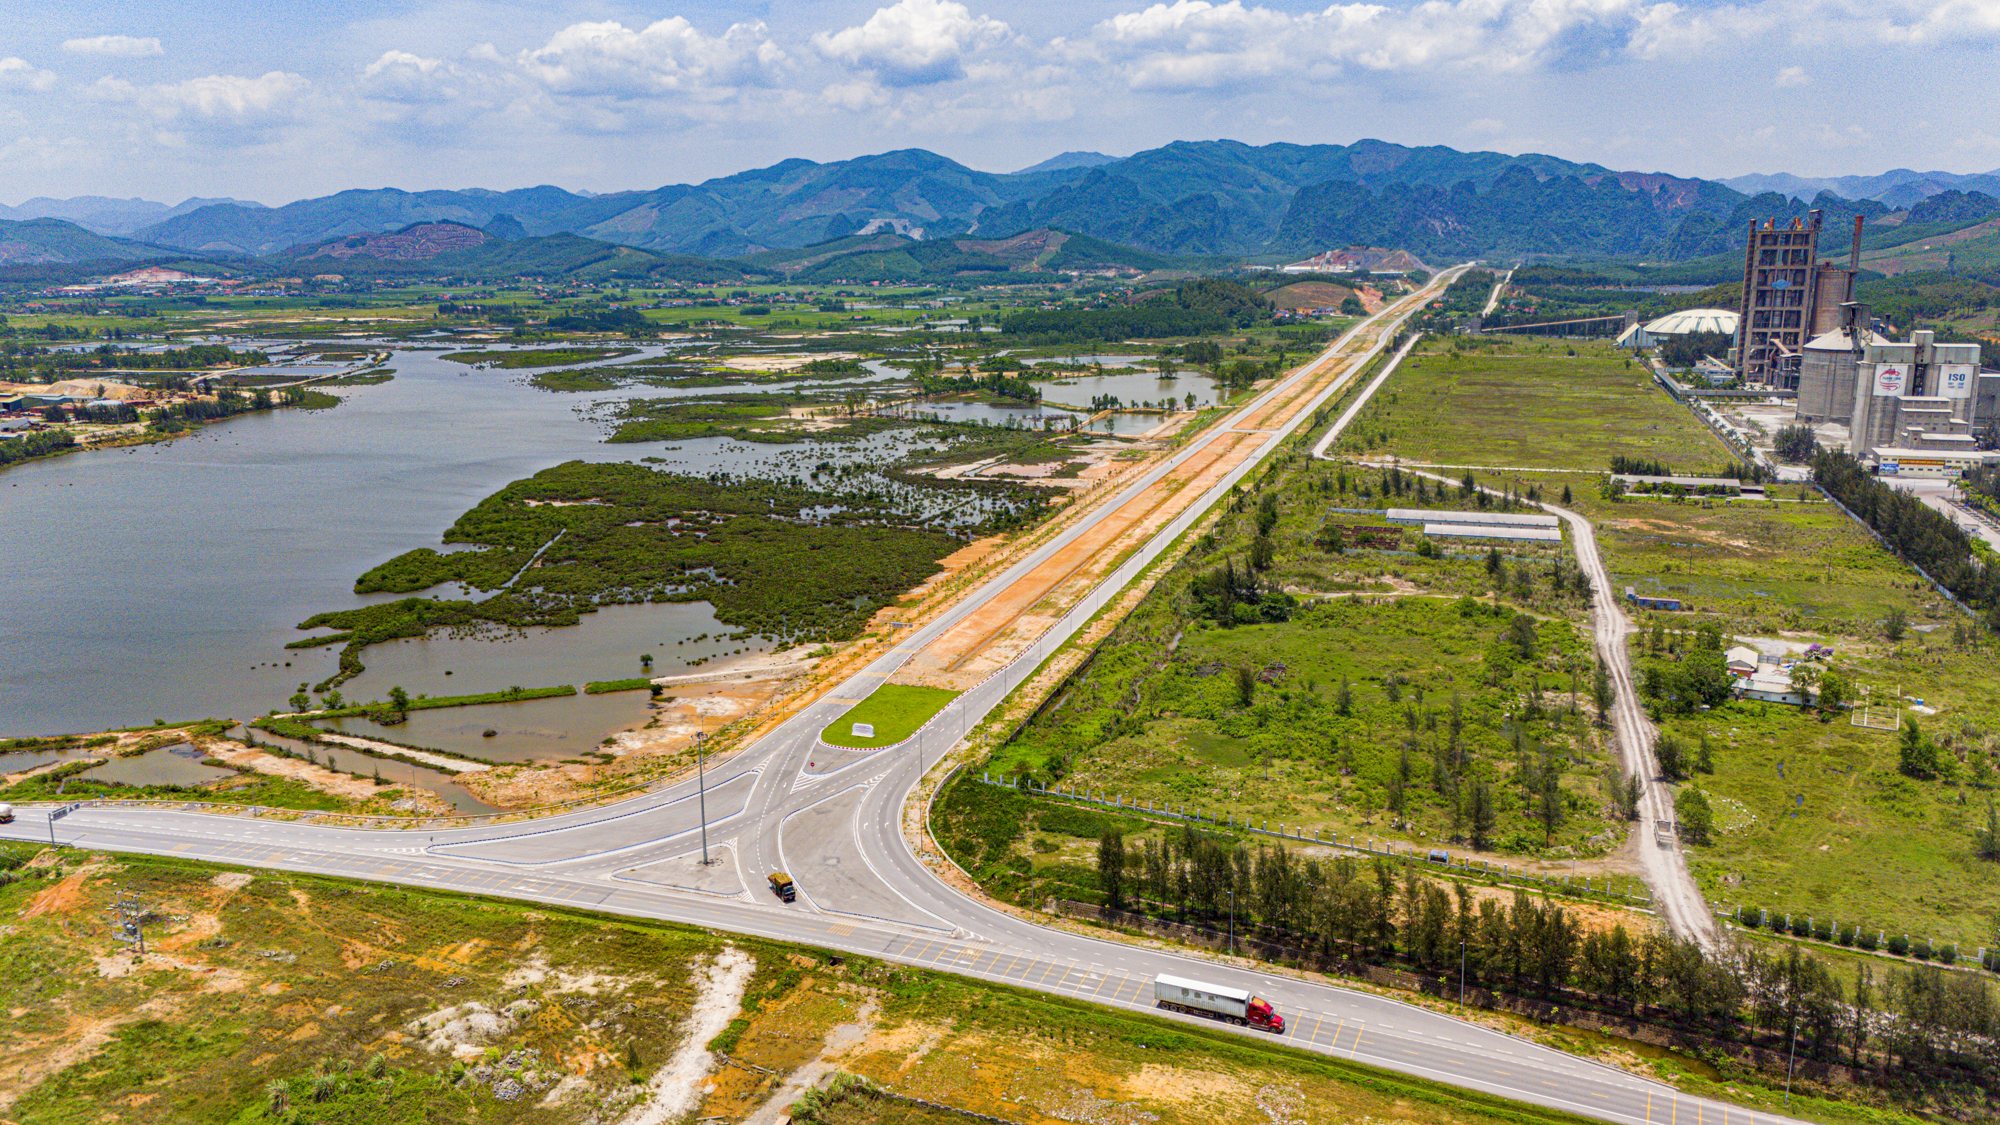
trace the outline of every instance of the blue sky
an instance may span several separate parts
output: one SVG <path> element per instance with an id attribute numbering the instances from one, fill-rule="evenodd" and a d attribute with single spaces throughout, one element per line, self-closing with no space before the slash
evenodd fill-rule
<path id="1" fill-rule="evenodd" d="M 1720 177 L 1750 172 L 1872 173 L 1898 166 L 1966 172 L 1999 167 L 2000 0 L 1761 0 L 1685 4 L 1667 0 L 1445 0 L 1341 4 L 968 0 L 706 3 L 202 0 L 155 6 L 72 0 L 11 13 L 0 35 L 0 203 L 36 195 L 233 196 L 277 203 L 352 187 L 517 187 L 545 183 L 597 192 L 695 181 L 797 156 L 825 160 L 903 147 L 927 147 L 975 167 L 1004 172 L 1074 148 L 1121 155 L 1181 138 L 1343 143 L 1370 136 L 1406 144 L 1546 153 L 1628 169 Z"/>

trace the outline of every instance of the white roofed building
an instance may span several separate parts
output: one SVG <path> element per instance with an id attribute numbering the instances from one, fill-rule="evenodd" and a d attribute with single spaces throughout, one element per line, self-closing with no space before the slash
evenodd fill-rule
<path id="1" fill-rule="evenodd" d="M 1652 347 L 1665 337 L 1704 333 L 1718 333 L 1733 337 L 1737 331 L 1740 317 L 1737 311 L 1711 308 L 1695 308 L 1670 313 L 1643 324 L 1630 327 L 1615 341 L 1620 348 L 1639 349 Z"/>

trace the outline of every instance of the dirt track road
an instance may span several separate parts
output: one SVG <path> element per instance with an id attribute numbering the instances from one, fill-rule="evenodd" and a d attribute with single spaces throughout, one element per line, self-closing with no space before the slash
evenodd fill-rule
<path id="1" fill-rule="evenodd" d="M 1638 702 L 1631 672 L 1627 639 L 1632 630 L 1631 622 L 1620 606 L 1599 553 L 1591 521 L 1575 512 L 1544 503 L 1542 508 L 1564 520 L 1571 530 L 1574 553 L 1596 592 L 1591 612 L 1596 648 L 1609 676 L 1614 698 L 1610 716 L 1616 744 L 1629 772 L 1646 780 L 1640 801 L 1637 852 L 1663 918 L 1676 934 L 1699 941 L 1711 953 L 1719 948 L 1719 932 L 1712 913 L 1687 867 L 1685 856 L 1677 840 L 1672 790 L 1661 776 L 1652 750 L 1656 731 Z"/>
<path id="2" fill-rule="evenodd" d="M 1609 677 L 1613 693 L 1610 718 L 1615 744 L 1628 772 L 1645 780 L 1634 839 L 1636 855 L 1663 919 L 1677 935 L 1695 940 L 1712 953 L 1719 948 L 1720 936 L 1714 917 L 1689 870 L 1677 838 L 1672 790 L 1662 777 L 1653 752 L 1655 730 L 1638 701 L 1632 675 L 1627 640 L 1633 626 L 1619 604 L 1598 549 L 1592 524 L 1580 514 L 1545 502 L 1540 507 L 1563 520 L 1570 528 L 1574 555 L 1595 590 L 1591 612 L 1595 647 Z M 1313 456 L 1328 459 L 1326 451 L 1415 344 L 1414 338 L 1362 393 L 1315 448 Z M 1398 460 L 1399 467 L 1444 483 L 1457 484 L 1457 479 L 1411 468 Z M 1362 462 L 1387 468 L 1391 460 L 1375 457 Z"/>

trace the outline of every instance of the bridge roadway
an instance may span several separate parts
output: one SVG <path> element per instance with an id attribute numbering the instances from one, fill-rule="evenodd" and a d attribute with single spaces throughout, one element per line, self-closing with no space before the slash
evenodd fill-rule
<path id="1" fill-rule="evenodd" d="M 709 775 L 704 796 L 692 780 L 614 805 L 513 823 L 444 830 L 366 830 L 114 804 L 83 806 L 51 827 L 47 808 L 24 807 L 0 835 L 80 847 L 137 852 L 494 896 L 675 922 L 860 954 L 1188 1020 L 1153 1008 L 1150 981 L 1163 971 L 1254 989 L 1288 1017 L 1285 1041 L 1296 1047 L 1610 1122 L 1650 1125 L 1754 1123 L 1790 1120 L 1679 1094 L 1668 1086 L 1400 1001 L 1191 953 L 1155 950 L 1044 926 L 975 900 L 945 883 L 913 852 L 903 831 L 903 809 L 937 754 L 952 745 L 1298 426 L 1385 345 L 1397 327 L 1457 274 L 1455 270 L 1351 331 L 1319 357 L 1210 431 L 1218 438 L 1335 362 L 1347 371 L 1137 552 L 1018 661 L 962 696 L 901 746 L 860 754 L 825 747 L 816 734 L 930 641 L 1089 529 L 1085 519 L 1023 559 Z M 1109 513 L 1199 451 L 1208 438 L 1195 440 L 1097 509 Z M 793 904 L 780 903 L 762 884 L 772 870 L 788 870 L 803 892 Z M 711 864 L 701 864 L 703 800 Z"/>

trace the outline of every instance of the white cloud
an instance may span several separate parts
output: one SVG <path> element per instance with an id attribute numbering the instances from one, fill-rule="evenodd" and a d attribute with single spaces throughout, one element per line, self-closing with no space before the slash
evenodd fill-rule
<path id="1" fill-rule="evenodd" d="M 1111 65 L 1134 89 L 1201 89 L 1243 84 L 1289 75 L 1320 77 L 1337 73 L 1396 72 L 1429 74 L 1447 68 L 1516 74 L 1581 70 L 1628 60 L 1683 60 L 1714 51 L 1731 40 L 1830 45 L 1928 44 L 1943 40 L 2000 41 L 2000 2 L 1989 0 L 1893 0 L 1884 8 L 1858 8 L 1843 0 L 1759 0 L 1746 4 L 1691 8 L 1669 0 L 1421 0 L 1404 8 L 1356 1 L 1298 13 L 1233 1 L 1174 0 L 1111 16 L 1075 40 L 1059 39 L 1051 46 L 1077 62 Z"/>
<path id="2" fill-rule="evenodd" d="M 310 87 L 310 82 L 298 74 L 274 70 L 257 77 L 213 75 L 150 87 L 150 93 L 155 106 L 169 113 L 223 123 L 265 124 L 285 117 Z"/>
<path id="3" fill-rule="evenodd" d="M 161 41 L 157 38 L 147 37 L 143 38 L 120 35 L 102 35 L 93 37 L 68 39 L 62 45 L 64 50 L 70 53 L 123 58 L 138 58 L 159 56 L 164 53 Z"/>
<path id="4" fill-rule="evenodd" d="M 399 50 L 389 50 L 363 69 L 356 84 L 363 96 L 379 100 L 415 104 L 452 101 L 461 93 L 461 75 L 457 68 L 444 60 L 426 58 Z"/>
<path id="5" fill-rule="evenodd" d="M 768 84 L 787 56 L 771 39 L 762 22 L 732 24 L 721 36 L 709 36 L 678 15 L 635 30 L 613 21 L 578 23 L 556 32 L 543 47 L 518 55 L 521 70 L 555 94 L 638 98 L 681 93 L 701 99 L 725 98 L 739 86 Z"/>
<path id="6" fill-rule="evenodd" d="M 1781 88 L 1799 87 L 1807 85 L 1810 79 L 1803 66 L 1786 66 L 1780 68 L 1776 73 L 1774 80 L 1774 86 Z"/>
<path id="7" fill-rule="evenodd" d="M 46 92 L 56 84 L 56 76 L 51 72 L 38 68 L 18 57 L 0 58 L 0 92 Z"/>
<path id="8" fill-rule="evenodd" d="M 877 9 L 864 24 L 832 33 L 820 32 L 811 37 L 813 45 L 823 56 L 874 74 L 882 82 L 893 87 L 931 84 L 965 76 L 965 59 L 973 53 L 1004 42 L 1011 33 L 1007 24 L 983 15 L 974 15 L 965 5 L 951 0 L 901 0 L 893 6 Z"/>

